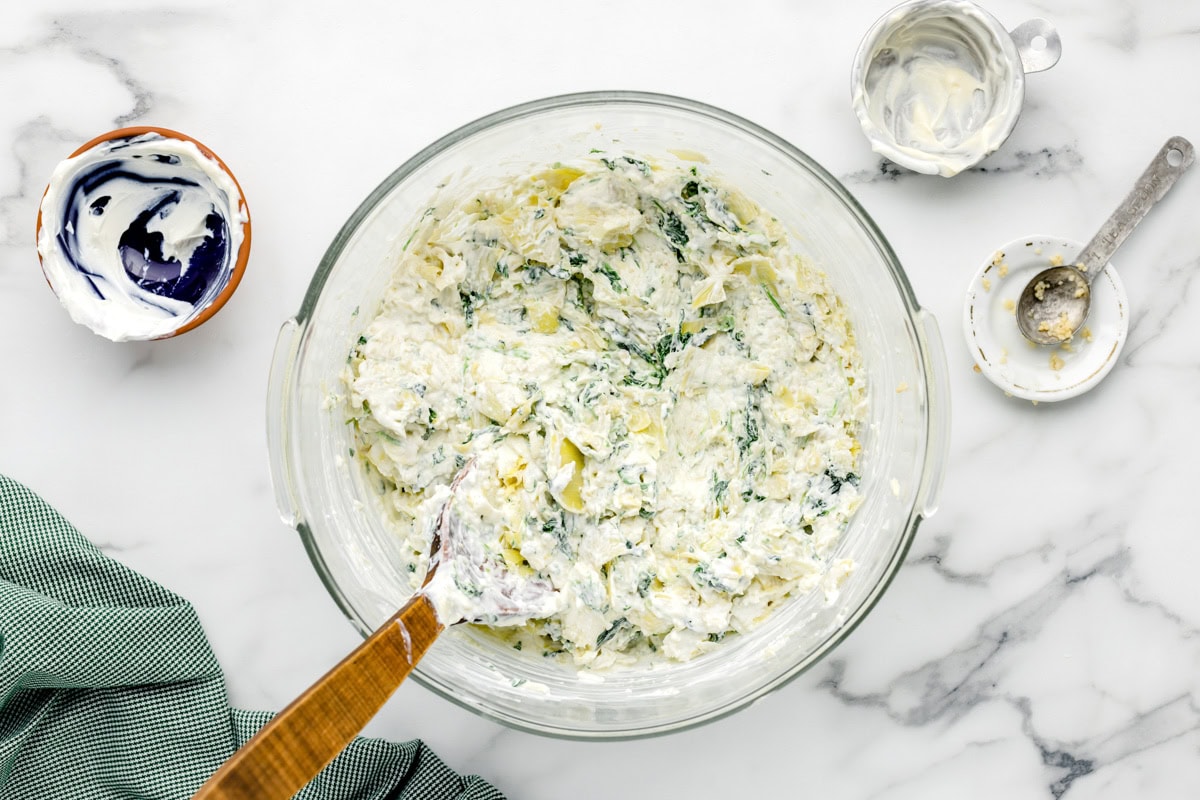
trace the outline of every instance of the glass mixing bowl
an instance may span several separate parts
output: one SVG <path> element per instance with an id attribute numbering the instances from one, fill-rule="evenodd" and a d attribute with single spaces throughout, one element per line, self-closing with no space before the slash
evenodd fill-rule
<path id="1" fill-rule="evenodd" d="M 712 173 L 754 200 L 786 225 L 794 250 L 826 272 L 856 327 L 869 392 L 869 423 L 861 434 L 860 488 L 864 499 L 832 557 L 853 559 L 858 565 L 831 603 L 821 591 L 792 599 L 748 635 L 728 637 L 719 648 L 694 660 L 603 672 L 580 671 L 516 651 L 468 625 L 448 629 L 412 674 L 421 684 L 486 717 L 537 733 L 574 738 L 629 738 L 677 730 L 730 713 L 790 680 L 829 653 L 871 610 L 901 564 L 921 520 L 932 513 L 945 459 L 948 420 L 944 355 L 934 319 L 919 307 L 897 258 L 870 218 L 842 186 L 812 159 L 775 135 L 720 109 L 673 97 L 627 92 L 602 92 L 555 97 L 507 109 L 460 128 L 419 153 L 389 176 L 356 210 L 326 251 L 296 317 L 283 325 L 276 348 L 268 396 L 268 435 L 274 484 L 281 513 L 297 530 L 323 582 L 352 623 L 366 635 L 408 600 L 398 538 L 387 526 L 376 492 L 350 454 L 352 432 L 341 404 L 332 401 L 349 353 L 374 314 L 403 244 L 440 184 L 453 179 L 472 182 L 586 154 L 593 148 L 670 160 L 672 151 L 702 152 Z"/>

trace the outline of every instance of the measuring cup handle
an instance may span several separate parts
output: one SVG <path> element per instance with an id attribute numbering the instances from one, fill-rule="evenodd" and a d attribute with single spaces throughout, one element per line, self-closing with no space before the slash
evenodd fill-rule
<path id="1" fill-rule="evenodd" d="M 1048 20 L 1036 18 L 1027 21 L 1010 31 L 1010 35 L 1017 49 L 1025 73 L 1040 72 L 1053 67 L 1061 58 L 1061 41 L 1057 31 Z M 1040 46 L 1035 48 L 1034 43 L 1040 39 Z"/>

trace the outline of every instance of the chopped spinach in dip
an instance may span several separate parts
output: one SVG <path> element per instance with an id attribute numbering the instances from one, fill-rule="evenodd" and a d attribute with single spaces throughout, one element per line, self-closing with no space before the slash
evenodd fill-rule
<path id="1" fill-rule="evenodd" d="M 383 488 L 383 502 L 401 538 L 414 591 L 426 573 L 429 530 L 426 500 L 474 456 L 488 473 L 479 483 L 500 557 L 513 572 L 547 578 L 561 594 L 561 610 L 550 618 L 495 632 L 517 649 L 599 669 L 644 657 L 687 660 L 717 646 L 725 637 L 752 629 L 788 599 L 843 579 L 853 565 L 829 557 L 859 501 L 858 434 L 864 422 L 865 391 L 854 337 L 843 308 L 822 274 L 791 252 L 779 221 L 697 165 L 660 163 L 627 156 L 600 154 L 479 187 L 428 208 L 402 246 L 391 287 L 351 354 L 345 376 L 356 454 Z"/>

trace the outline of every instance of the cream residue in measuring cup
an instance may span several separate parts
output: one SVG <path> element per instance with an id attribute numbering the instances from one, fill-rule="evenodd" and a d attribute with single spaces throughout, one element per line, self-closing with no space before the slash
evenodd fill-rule
<path id="1" fill-rule="evenodd" d="M 949 177 L 974 164 L 999 147 L 1010 132 L 1023 96 L 1023 72 L 1013 67 L 991 25 L 970 4 L 942 3 L 916 10 L 904 9 L 885 21 L 883 34 L 876 39 L 867 58 L 866 72 L 856 90 L 856 106 L 864 108 L 872 128 L 868 133 L 877 152 L 913 170 Z"/>

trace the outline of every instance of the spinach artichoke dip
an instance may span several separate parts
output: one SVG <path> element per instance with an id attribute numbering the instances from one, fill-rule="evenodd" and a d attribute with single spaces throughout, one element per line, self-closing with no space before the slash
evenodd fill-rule
<path id="1" fill-rule="evenodd" d="M 606 668 L 650 659 L 687 660 L 718 646 L 724 637 L 750 630 L 789 598 L 819 589 L 834 592 L 853 564 L 829 558 L 859 501 L 857 462 L 867 399 L 854 336 L 843 308 L 822 274 L 790 251 L 781 223 L 696 163 L 659 163 L 603 152 L 477 187 L 428 208 L 408 237 L 376 316 L 353 347 L 344 378 L 357 458 L 375 481 L 404 550 L 414 592 L 427 574 L 431 501 L 472 457 L 483 477 L 473 483 L 494 550 L 509 571 L 553 584 L 558 611 L 516 627 L 494 629 L 511 647 L 583 667 Z"/>

